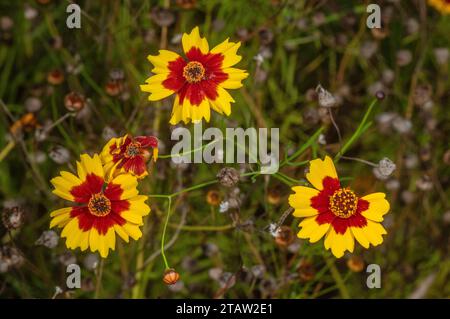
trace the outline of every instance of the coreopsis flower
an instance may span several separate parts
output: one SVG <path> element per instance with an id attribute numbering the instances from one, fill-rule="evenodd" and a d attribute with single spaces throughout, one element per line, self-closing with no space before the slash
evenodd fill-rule
<path id="1" fill-rule="evenodd" d="M 151 70 L 155 75 L 146 80 L 147 84 L 141 85 L 141 91 L 150 92 L 149 100 L 154 101 L 163 99 L 171 95 L 176 94 L 171 117 L 170 124 L 174 125 L 182 121 L 186 123 L 200 121 L 204 118 L 208 123 L 210 119 L 210 108 L 221 114 L 231 115 L 231 103 L 235 101 L 225 89 L 236 89 L 242 86 L 241 81 L 248 76 L 247 71 L 231 67 L 241 60 L 241 56 L 237 55 L 237 51 L 240 46 L 240 42 L 234 43 L 226 40 L 210 50 L 208 42 L 205 38 L 200 37 L 199 28 L 195 27 L 190 34 L 183 34 L 182 41 L 185 58 L 171 51 L 165 50 L 159 50 L 159 55 L 153 56 L 149 54 L 148 59 L 155 67 Z"/>
<path id="2" fill-rule="evenodd" d="M 435 9 L 439 11 L 443 14 L 450 14 L 450 1 L 446 0 L 428 0 L 429 5 L 433 6 Z"/>
<path id="3" fill-rule="evenodd" d="M 109 175 L 124 173 L 130 173 L 141 179 L 142 178 L 148 175 L 146 163 L 150 157 L 149 148 L 153 148 L 153 152 L 152 156 L 154 161 L 156 161 L 158 154 L 158 139 L 152 136 L 140 136 L 134 137 L 128 134 L 118 138 L 112 138 L 104 147 L 100 155 L 103 165 L 104 163 L 105 172 Z"/>
<path id="4" fill-rule="evenodd" d="M 355 238 L 365 249 L 369 248 L 370 244 L 377 246 L 383 242 L 383 235 L 387 233 L 380 223 L 390 207 L 389 203 L 385 198 L 385 194 L 380 192 L 360 197 L 355 194 L 350 188 L 341 186 L 332 159 L 326 155 L 324 160 L 318 159 L 311 161 L 309 171 L 306 175 L 307 180 L 311 183 L 314 188 L 302 186 L 296 186 L 292 188 L 295 193 L 289 196 L 289 203 L 294 209 L 294 217 L 305 217 L 299 225 L 301 229 L 298 234 L 299 238 L 308 239 L 312 244 L 325 237 L 324 245 L 327 250 L 331 248 L 331 252 L 338 258 L 342 257 L 346 250 L 353 252 Z"/>
<path id="5" fill-rule="evenodd" d="M 97 154 L 92 157 L 84 153 L 77 165 L 77 175 L 64 171 L 57 177 L 53 178 L 51 182 L 55 188 L 52 193 L 73 203 L 73 205 L 51 212 L 50 228 L 57 227 L 62 228 L 61 238 L 66 238 L 66 248 L 73 249 L 80 247 L 83 252 L 89 247 L 92 252 L 99 251 L 101 257 L 106 258 L 110 249 L 115 250 L 116 234 L 128 243 L 130 237 L 137 241 L 142 235 L 140 228 L 143 224 L 143 216 L 149 215 L 150 209 L 146 202 L 147 196 L 139 195 L 137 188 L 137 178 L 129 173 L 120 174 L 108 182 L 100 158 Z"/>

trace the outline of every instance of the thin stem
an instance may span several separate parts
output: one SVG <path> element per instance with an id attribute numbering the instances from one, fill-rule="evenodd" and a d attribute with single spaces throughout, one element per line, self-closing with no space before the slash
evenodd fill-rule
<path id="1" fill-rule="evenodd" d="M 15 142 L 12 140 L 9 141 L 9 142 L 0 153 L 0 163 L 5 158 L 14 147 L 15 146 Z"/>
<path id="2" fill-rule="evenodd" d="M 163 231 L 161 242 L 161 254 L 163 258 L 166 269 L 168 269 L 170 268 L 165 254 L 165 242 L 166 232 L 170 216 L 171 212 L 171 208 L 172 198 L 170 197 L 168 197 L 168 209 L 166 218 L 164 226 Z"/>
<path id="3" fill-rule="evenodd" d="M 367 122 L 368 118 L 372 111 L 378 99 L 374 99 L 369 106 L 363 118 L 355 132 L 353 134 L 348 141 L 344 144 L 339 152 L 335 157 L 334 161 L 337 162 L 348 149 L 361 135 L 368 127 Z"/>
<path id="4" fill-rule="evenodd" d="M 345 156 L 341 156 L 341 159 L 351 160 L 353 161 L 357 161 L 368 165 L 373 167 L 377 167 L 378 165 L 374 163 L 360 158 L 354 157 Z"/>
<path id="5" fill-rule="evenodd" d="M 327 265 L 330 270 L 332 276 L 335 281 L 337 286 L 340 291 L 342 298 L 346 299 L 350 299 L 351 298 L 347 288 L 344 281 L 335 264 L 334 260 L 333 259 L 332 261 L 330 257 L 325 257 L 325 261 Z"/>
<path id="6" fill-rule="evenodd" d="M 100 263 L 97 274 L 96 279 L 96 285 L 95 294 L 94 298 L 97 299 L 99 298 L 102 282 L 103 271 L 104 263 L 104 258 L 101 258 Z"/>

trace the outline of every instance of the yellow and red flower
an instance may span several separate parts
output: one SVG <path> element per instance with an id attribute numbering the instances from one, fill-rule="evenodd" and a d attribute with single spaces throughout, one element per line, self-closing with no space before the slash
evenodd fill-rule
<path id="1" fill-rule="evenodd" d="M 315 243 L 325 236 L 324 247 L 329 250 L 338 258 L 342 257 L 346 250 L 353 252 L 355 238 L 365 249 L 369 248 L 370 244 L 377 246 L 383 242 L 383 235 L 388 233 L 381 224 L 383 217 L 390 209 L 389 203 L 385 198 L 385 194 L 378 192 L 360 198 L 349 188 L 343 188 L 340 183 L 332 159 L 326 155 L 325 160 L 317 159 L 310 162 L 309 172 L 306 177 L 313 187 L 297 186 L 292 188 L 295 193 L 289 196 L 289 205 L 294 208 L 294 217 L 305 217 L 299 225 L 301 229 L 298 234 L 298 238 L 309 239 L 310 243 Z"/>
<path id="2" fill-rule="evenodd" d="M 428 0 L 429 5 L 433 6 L 435 9 L 439 11 L 443 14 L 450 14 L 450 0 Z"/>
<path id="3" fill-rule="evenodd" d="M 50 229 L 56 226 L 63 229 L 60 237 L 66 238 L 66 248 L 73 249 L 80 247 L 83 252 L 89 247 L 92 252 L 99 251 L 101 257 L 106 258 L 110 249 L 115 250 L 116 234 L 128 243 L 130 237 L 137 241 L 142 235 L 140 228 L 143 224 L 143 216 L 149 215 L 150 209 L 145 202 L 148 197 L 143 195 L 139 195 L 137 188 L 137 178 L 130 174 L 122 174 L 107 182 L 102 164 L 97 153 L 92 157 L 84 153 L 77 165 L 77 175 L 64 171 L 57 177 L 53 178 L 51 182 L 55 188 L 52 193 L 75 204 L 74 205 L 51 212 Z"/>
<path id="4" fill-rule="evenodd" d="M 159 50 L 159 55 L 155 56 L 149 55 L 148 59 L 155 67 L 151 70 L 155 75 L 146 80 L 147 84 L 141 85 L 141 91 L 150 92 L 149 101 L 155 101 L 176 94 L 171 117 L 170 124 L 174 125 L 182 121 L 186 123 L 200 121 L 204 118 L 208 123 L 210 119 L 210 108 L 221 114 L 231 115 L 231 104 L 234 100 L 225 89 L 236 89 L 242 86 L 241 81 L 249 75 L 243 70 L 231 67 L 241 60 L 241 56 L 237 55 L 237 51 L 240 46 L 240 42 L 234 43 L 226 40 L 209 51 L 208 41 L 200 36 L 198 27 L 194 27 L 190 34 L 182 34 L 182 44 L 186 59 L 174 52 L 166 50 Z"/>
<path id="5" fill-rule="evenodd" d="M 149 148 L 153 148 L 153 160 L 156 161 L 158 154 L 158 141 L 156 137 L 150 136 L 140 136 L 134 137 L 128 134 L 119 138 L 113 138 L 106 144 L 101 153 L 100 157 L 104 165 L 106 174 L 109 175 L 115 175 L 123 173 L 130 173 L 141 179 L 147 175 L 148 175 L 146 163 L 150 158 L 151 156 L 148 150 Z"/>

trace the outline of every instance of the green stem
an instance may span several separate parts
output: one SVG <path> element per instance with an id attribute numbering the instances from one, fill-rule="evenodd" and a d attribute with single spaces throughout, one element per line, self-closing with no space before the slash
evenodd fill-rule
<path id="1" fill-rule="evenodd" d="M 368 129 L 369 125 L 368 125 L 367 121 L 377 101 L 377 99 L 374 99 L 369 106 L 363 118 L 358 127 L 349 140 L 345 143 L 341 149 L 335 157 L 334 162 L 337 162 L 341 157 L 356 140 L 361 136 L 364 131 Z"/>
<path id="2" fill-rule="evenodd" d="M 165 242 L 166 232 L 170 216 L 171 212 L 171 204 L 172 200 L 171 197 L 168 197 L 168 209 L 166 218 L 164 226 L 163 231 L 161 242 L 161 254 L 163 258 L 166 269 L 168 269 L 170 268 L 165 254 Z"/>
<path id="3" fill-rule="evenodd" d="M 330 270 L 332 276 L 335 281 L 338 288 L 341 294 L 342 298 L 346 299 L 350 299 L 351 298 L 347 288 L 343 279 L 335 265 L 335 262 L 329 257 L 325 257 L 325 261 L 327 265 Z"/>

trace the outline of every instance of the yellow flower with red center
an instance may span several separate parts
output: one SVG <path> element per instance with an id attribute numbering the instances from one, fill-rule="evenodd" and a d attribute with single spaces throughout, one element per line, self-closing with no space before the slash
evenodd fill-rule
<path id="1" fill-rule="evenodd" d="M 143 195 L 139 195 L 137 188 L 137 178 L 130 174 L 120 174 L 108 182 L 100 159 L 97 153 L 92 157 L 84 153 L 77 165 L 77 175 L 64 171 L 60 172 L 60 176 L 53 178 L 51 182 L 55 188 L 52 193 L 62 198 L 74 203 L 74 205 L 51 212 L 50 228 L 57 227 L 62 228 L 61 238 L 66 238 L 66 248 L 73 249 L 80 247 L 82 251 L 89 248 L 93 252 L 98 251 L 103 258 L 107 257 L 110 249 L 115 250 L 116 234 L 128 243 L 130 237 L 137 241 L 142 235 L 140 228 L 143 224 L 143 216 L 149 215 L 150 209 L 145 202 L 148 197 Z"/>
<path id="2" fill-rule="evenodd" d="M 100 154 L 100 158 L 104 166 L 107 176 L 125 173 L 131 173 L 140 179 L 148 175 L 146 163 L 150 158 L 151 156 L 148 150 L 149 148 L 153 148 L 153 160 L 156 161 L 158 154 L 158 139 L 152 136 L 140 136 L 134 137 L 128 134 L 119 138 L 112 138 L 105 146 Z"/>
<path id="3" fill-rule="evenodd" d="M 155 67 L 151 70 L 155 75 L 147 79 L 145 84 L 141 86 L 141 91 L 150 92 L 149 101 L 156 101 L 167 97 L 171 95 L 176 94 L 171 117 L 170 124 L 174 125 L 182 121 L 186 123 L 200 121 L 204 118 L 209 123 L 211 108 L 220 114 L 231 115 L 231 104 L 235 101 L 225 89 L 236 89 L 242 87 L 241 81 L 249 75 L 246 71 L 231 67 L 241 61 L 241 56 L 237 55 L 237 51 L 240 46 L 240 42 L 234 43 L 227 40 L 216 46 L 210 51 L 207 39 L 200 37 L 199 28 L 195 27 L 190 34 L 183 34 L 182 41 L 185 58 L 172 51 L 164 50 L 159 50 L 159 55 L 155 56 L 149 55 L 148 59 Z"/>
<path id="4" fill-rule="evenodd" d="M 298 234 L 299 238 L 308 239 L 312 244 L 325 237 L 324 245 L 327 250 L 331 248 L 331 252 L 338 258 L 342 257 L 345 251 L 353 252 L 355 238 L 365 249 L 369 248 L 370 244 L 377 246 L 383 242 L 383 235 L 388 233 L 381 224 L 383 217 L 390 209 L 389 203 L 385 198 L 385 194 L 380 192 L 367 195 L 359 198 L 350 188 L 343 188 L 340 183 L 332 159 L 326 155 L 324 160 L 318 159 L 311 161 L 309 171 L 306 175 L 307 180 L 311 183 L 314 188 L 302 186 L 296 186 L 292 188 L 295 193 L 289 196 L 289 205 L 294 208 L 294 217 L 305 217 L 299 225 L 301 229 Z"/>
<path id="5" fill-rule="evenodd" d="M 429 5 L 433 6 L 435 9 L 439 11 L 443 14 L 450 14 L 450 0 L 428 0 Z"/>

